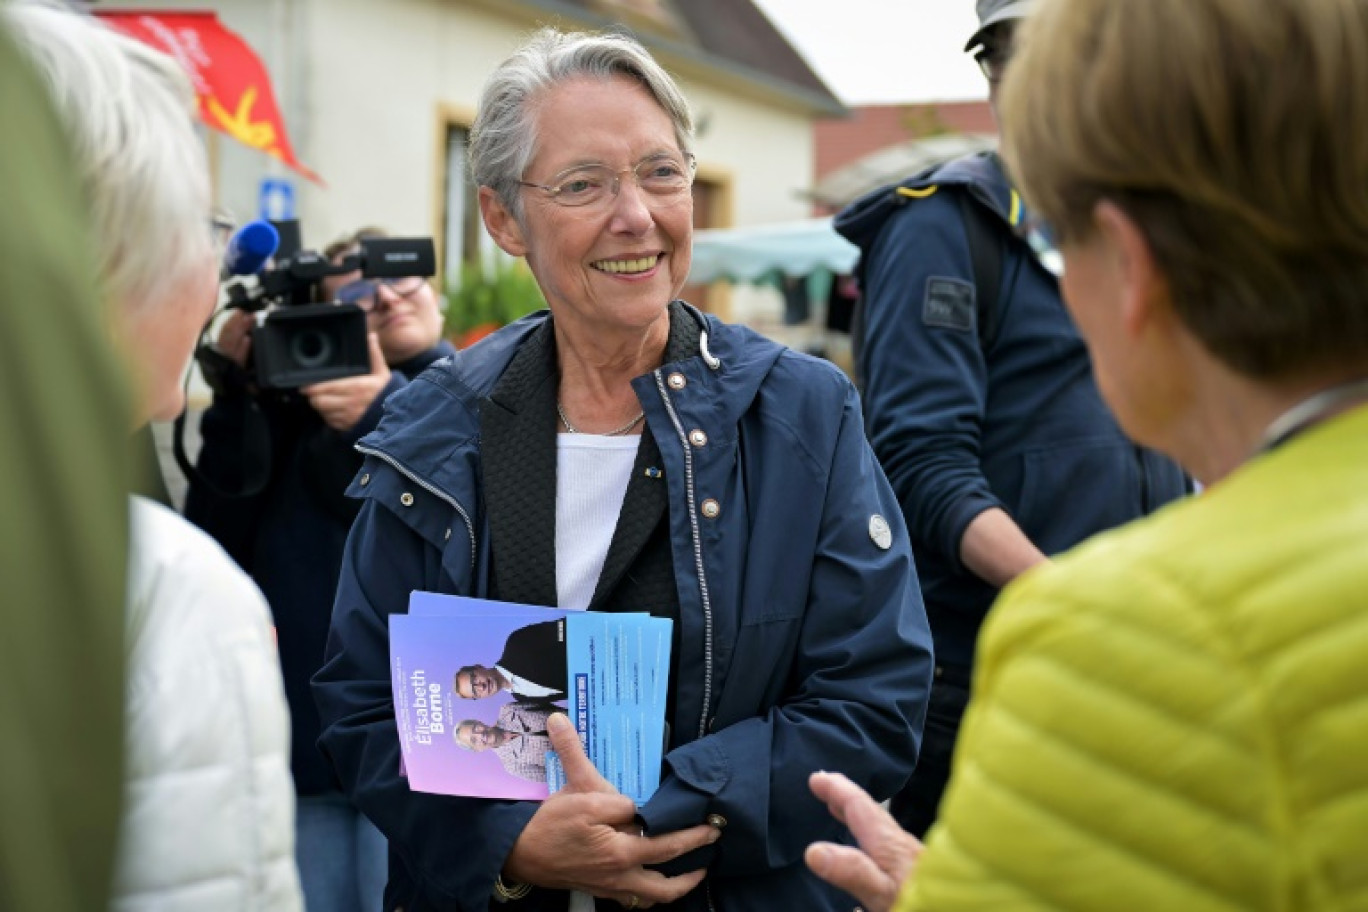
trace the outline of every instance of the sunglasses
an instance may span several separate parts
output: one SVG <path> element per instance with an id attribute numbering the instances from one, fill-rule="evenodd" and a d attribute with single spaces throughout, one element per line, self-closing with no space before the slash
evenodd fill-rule
<path id="1" fill-rule="evenodd" d="M 363 279 L 351 282 L 341 287 L 337 293 L 337 302 L 357 305 L 363 311 L 369 313 L 377 306 L 381 287 L 386 288 L 401 299 L 409 299 L 427 283 L 422 277 L 411 276 L 409 277 L 378 279 Z"/>

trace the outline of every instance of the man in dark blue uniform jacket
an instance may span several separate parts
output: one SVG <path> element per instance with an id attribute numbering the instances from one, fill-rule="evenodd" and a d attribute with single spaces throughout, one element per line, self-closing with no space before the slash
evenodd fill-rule
<path id="1" fill-rule="evenodd" d="M 993 153 L 958 160 L 856 202 L 838 217 L 836 229 L 862 248 L 863 317 L 857 341 L 869 436 L 909 525 L 938 660 L 922 752 L 912 780 L 891 804 L 902 826 L 921 836 L 935 817 L 968 689 L 977 631 L 1000 587 L 1034 565 L 1102 530 L 1145 514 L 1185 492 L 1185 479 L 1174 463 L 1129 443 L 1101 400 L 1084 343 L 1066 312 L 1053 269 L 1057 261 Z M 1011 52 L 1012 31 L 1031 0 L 979 0 L 980 27 L 968 43 L 989 80 L 991 99 Z M 976 287 L 986 273 L 995 287 Z"/>

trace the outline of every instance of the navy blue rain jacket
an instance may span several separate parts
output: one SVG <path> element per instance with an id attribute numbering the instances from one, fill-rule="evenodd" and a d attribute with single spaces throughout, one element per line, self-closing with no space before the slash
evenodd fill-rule
<path id="1" fill-rule="evenodd" d="M 983 154 L 956 160 L 906 185 L 918 192 L 891 208 L 883 204 L 894 191 L 888 187 L 853 204 L 837 217 L 836 230 L 862 248 L 863 335 L 859 368 L 871 443 L 901 503 L 917 556 L 920 580 L 935 634 L 938 661 L 965 668 L 971 664 L 977 630 L 998 591 L 962 565 L 959 547 L 968 523 L 988 508 L 1001 507 L 1043 553 L 1056 555 L 1096 533 L 1146 514 L 1186 492 L 1186 479 L 1175 463 L 1128 440 L 1098 393 L 1085 343 L 1066 310 L 1054 275 L 1045 269 L 1022 236 L 1029 217 L 994 155 Z M 966 192 L 999 226 L 1001 277 L 992 332 L 980 329 L 972 256 L 957 195 Z"/>
<path id="2" fill-rule="evenodd" d="M 858 397 L 846 378 L 831 366 L 689 309 L 707 333 L 699 354 L 635 379 L 634 387 L 660 449 L 670 496 L 669 520 L 681 615 L 680 646 L 673 670 L 676 703 L 660 790 L 639 812 L 651 834 L 702 824 L 714 813 L 727 820 L 721 839 L 701 856 L 709 879 L 672 908 L 739 910 L 848 910 L 852 900 L 817 881 L 802 865 L 802 851 L 814 839 L 845 839 L 844 831 L 810 794 L 806 778 L 816 769 L 840 770 L 880 798 L 901 788 L 915 763 L 931 676 L 930 638 L 906 533 L 895 499 L 864 437 Z M 325 665 L 313 681 L 325 729 L 320 742 L 352 798 L 391 840 L 391 871 L 385 908 L 484 910 L 511 847 L 538 804 L 413 794 L 399 775 L 399 749 L 391 697 L 386 617 L 406 610 L 410 589 L 483 596 L 492 562 L 480 488 L 479 409 L 519 345 L 547 316 L 528 317 L 428 371 L 388 402 L 381 426 L 359 444 L 368 457 L 352 492 L 366 499 L 347 545 Z M 555 900 L 538 908 L 564 907 L 568 893 L 551 893 Z M 689 443 L 694 429 L 706 433 L 706 444 Z"/>

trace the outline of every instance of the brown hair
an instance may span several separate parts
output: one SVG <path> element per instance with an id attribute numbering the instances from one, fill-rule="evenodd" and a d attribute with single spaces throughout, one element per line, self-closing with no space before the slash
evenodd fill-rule
<path id="1" fill-rule="evenodd" d="M 381 228 L 374 226 L 366 226 L 358 229 L 333 241 L 324 248 L 323 255 L 330 262 L 341 256 L 349 254 L 359 249 L 361 241 L 389 237 L 388 232 Z"/>
<path id="2" fill-rule="evenodd" d="M 1213 354 L 1235 370 L 1261 380 L 1281 380 L 1368 363 L 1368 0 L 1042 0 L 1022 27 L 1000 100 L 1005 154 L 1027 198 L 1066 243 L 1091 235 L 1095 205 L 1104 198 L 1121 207 L 1142 229 L 1166 278 L 1178 316 Z"/>

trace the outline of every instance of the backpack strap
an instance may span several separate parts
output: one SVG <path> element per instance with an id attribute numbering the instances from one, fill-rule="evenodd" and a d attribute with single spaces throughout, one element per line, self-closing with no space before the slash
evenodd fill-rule
<path id="1" fill-rule="evenodd" d="M 969 192 L 960 187 L 956 195 L 968 242 L 975 285 L 975 297 L 977 308 L 977 330 L 982 351 L 987 352 L 995 343 L 1001 321 L 999 303 L 1004 258 L 1001 222 L 982 205 L 975 201 Z"/>

